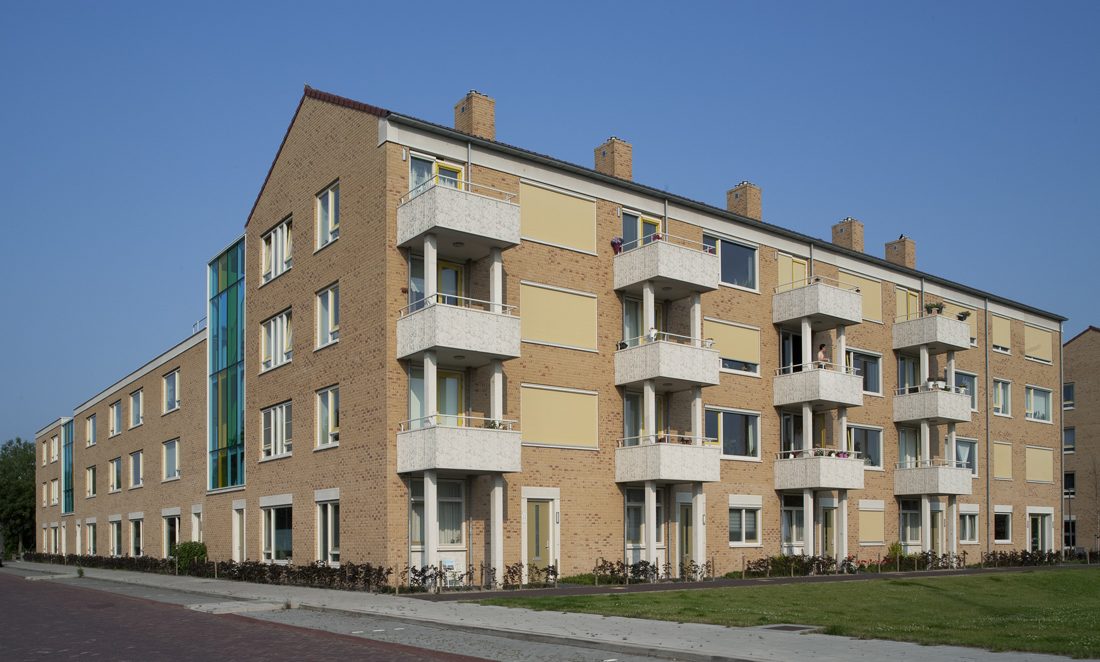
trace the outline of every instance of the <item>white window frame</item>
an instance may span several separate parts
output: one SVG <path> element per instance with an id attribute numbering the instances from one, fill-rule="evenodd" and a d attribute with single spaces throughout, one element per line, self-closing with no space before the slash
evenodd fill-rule
<path id="1" fill-rule="evenodd" d="M 446 503 L 460 503 L 462 509 L 459 521 L 460 539 L 457 543 L 443 541 L 441 531 L 437 532 L 437 538 L 440 550 L 448 549 L 457 550 L 466 548 L 468 532 L 467 525 L 466 482 L 462 480 L 439 479 L 437 483 L 437 515 L 440 511 L 439 504 Z M 460 487 L 458 497 L 446 497 L 439 488 L 443 483 L 456 484 Z M 441 526 L 442 520 L 439 520 Z"/>
<path id="2" fill-rule="evenodd" d="M 90 466 L 86 467 L 85 477 L 86 491 L 86 498 L 93 498 L 97 496 L 97 487 L 96 483 L 97 477 L 97 468 L 95 464 Z"/>
<path id="3" fill-rule="evenodd" d="M 144 481 L 143 450 L 140 450 L 129 453 L 130 463 L 130 483 L 129 488 L 132 489 L 143 487 Z M 134 480 L 135 469 L 136 469 L 139 481 L 135 483 Z"/>
<path id="4" fill-rule="evenodd" d="M 87 555 L 94 556 L 97 552 L 97 523 L 92 522 L 90 523 L 85 523 L 85 552 Z"/>
<path id="5" fill-rule="evenodd" d="M 171 552 L 171 546 L 180 544 L 180 535 L 181 517 L 178 515 L 162 516 L 162 549 L 164 558 L 172 558 L 175 556 Z M 169 535 L 169 520 L 175 520 L 175 540 L 170 542 Z"/>
<path id="6" fill-rule="evenodd" d="M 85 426 L 86 446 L 92 446 L 97 443 L 96 420 L 96 415 L 93 414 L 85 418 Z"/>
<path id="7" fill-rule="evenodd" d="M 170 413 L 180 408 L 179 385 L 179 377 L 180 371 L 178 368 L 162 376 L 162 384 L 163 400 L 162 405 L 164 414 Z M 169 401 L 169 388 L 168 388 L 170 381 L 173 385 L 173 400 Z"/>
<path id="8" fill-rule="evenodd" d="M 109 413 L 110 417 L 109 424 L 109 437 L 113 437 L 121 433 L 123 420 L 122 411 L 122 403 L 120 399 L 109 406 Z"/>
<path id="9" fill-rule="evenodd" d="M 263 235 L 261 242 L 261 286 L 288 271 L 293 265 L 293 222 L 291 217 L 287 217 L 278 225 Z"/>
<path id="10" fill-rule="evenodd" d="M 59 479 L 51 479 L 49 485 L 50 483 L 50 505 L 58 505 L 59 501 Z"/>
<path id="11" fill-rule="evenodd" d="M 995 511 L 994 513 L 993 526 L 994 544 L 1012 544 L 1013 524 L 1013 513 L 1010 511 Z M 997 518 L 1003 516 L 1008 517 L 1008 538 L 996 538 L 996 522 Z"/>
<path id="12" fill-rule="evenodd" d="M 898 538 L 900 543 L 904 546 L 920 545 L 923 534 L 923 524 L 919 498 L 907 497 L 899 500 L 899 521 Z M 917 530 L 916 539 L 909 539 L 907 521 L 915 517 L 917 524 Z M 906 502 L 917 503 L 916 510 L 910 509 L 905 509 L 902 505 Z"/>
<path id="13" fill-rule="evenodd" d="M 337 282 L 321 290 L 316 293 L 316 326 L 317 350 L 339 341 L 340 334 L 339 307 L 339 283 Z M 326 304 L 328 309 L 326 315 L 325 310 Z"/>
<path id="14" fill-rule="evenodd" d="M 47 507 L 49 504 L 49 487 L 47 481 L 43 481 L 41 484 L 42 490 L 42 507 Z"/>
<path id="15" fill-rule="evenodd" d="M 1063 471 L 1063 498 L 1076 498 L 1075 471 Z M 1069 477 L 1073 477 L 1073 487 L 1066 487 L 1066 479 Z"/>
<path id="16" fill-rule="evenodd" d="M 315 196 L 315 225 L 317 229 L 316 244 L 316 250 L 320 250 L 337 240 L 340 236 L 339 191 L 340 183 L 338 179 Z M 327 198 L 330 218 L 322 219 L 322 198 Z"/>
<path id="17" fill-rule="evenodd" d="M 120 492 L 122 488 L 122 479 L 123 475 L 122 468 L 122 458 L 120 456 L 110 460 L 108 464 L 109 466 L 109 493 Z"/>
<path id="18" fill-rule="evenodd" d="M 333 385 L 316 391 L 316 432 L 315 443 L 317 448 L 327 448 L 339 445 L 339 428 L 340 408 L 339 385 Z M 327 429 L 323 429 L 322 417 L 321 413 L 323 408 L 327 408 Z M 335 399 L 335 408 L 331 406 Z M 335 416 L 332 414 L 335 409 Z"/>
<path id="19" fill-rule="evenodd" d="M 1075 407 L 1075 382 L 1063 382 L 1063 410 L 1073 410 Z M 1066 396 L 1066 389 L 1070 389 L 1071 395 L 1068 399 Z"/>
<path id="20" fill-rule="evenodd" d="M 262 526 L 262 558 L 265 563 L 285 565 L 291 563 L 293 558 L 293 504 L 274 505 L 261 508 Z M 281 509 L 287 509 L 291 511 L 291 546 L 290 557 L 283 559 L 274 559 L 275 513 Z"/>
<path id="21" fill-rule="evenodd" d="M 979 544 L 979 539 L 978 526 L 979 514 L 976 512 L 959 512 L 959 544 Z M 968 518 L 972 518 L 973 522 L 972 533 L 973 531 L 973 538 L 968 538 L 962 537 L 966 530 L 962 523 L 963 517 Z"/>
<path id="22" fill-rule="evenodd" d="M 325 563 L 332 567 L 340 566 L 339 527 L 339 521 L 340 501 L 336 499 L 317 502 L 317 559 L 321 562 Z M 335 521 L 335 530 L 333 525 Z"/>
<path id="23" fill-rule="evenodd" d="M 47 466 L 49 459 L 49 443 L 47 439 L 43 439 L 41 444 L 42 452 L 42 458 L 41 462 L 42 466 Z"/>
<path id="24" fill-rule="evenodd" d="M 990 343 L 990 347 L 993 351 L 1007 355 L 1011 355 L 1011 347 L 1003 347 L 992 343 L 992 340 Z M 1007 320 L 1009 324 L 1010 343 L 1011 341 L 1011 319 L 998 315 L 992 315 L 992 317 L 998 317 Z M 991 319 L 989 322 L 990 326 L 990 338 L 992 335 L 993 323 Z"/>
<path id="25" fill-rule="evenodd" d="M 130 539 L 130 543 L 128 551 L 130 556 L 134 557 L 145 556 L 144 539 L 144 522 L 143 518 L 133 518 L 129 520 Z"/>
<path id="26" fill-rule="evenodd" d="M 50 463 L 57 462 L 59 457 L 59 435 L 53 435 L 50 440 Z"/>
<path id="27" fill-rule="evenodd" d="M 964 375 L 973 379 L 974 391 L 971 395 L 971 412 L 978 412 L 978 374 L 960 370 L 955 370 L 956 378 L 959 375 Z M 958 386 L 957 379 L 955 386 Z"/>
<path id="28" fill-rule="evenodd" d="M 115 557 L 121 557 L 123 551 L 122 520 L 114 520 L 109 522 L 110 533 L 111 537 L 109 547 L 110 556 Z"/>
<path id="29" fill-rule="evenodd" d="M 261 410 L 260 428 L 261 432 L 261 460 L 274 459 L 292 455 L 292 434 L 293 416 L 292 401 L 289 400 Z"/>
<path id="30" fill-rule="evenodd" d="M 1025 420 L 1035 422 L 1049 424 L 1053 424 L 1053 411 L 1054 403 L 1052 390 L 1035 385 L 1025 384 Z M 1028 409 L 1029 405 L 1033 402 L 1035 392 L 1045 393 L 1047 397 L 1047 408 L 1048 418 L 1044 419 L 1033 416 L 1034 411 Z"/>
<path id="31" fill-rule="evenodd" d="M 162 443 L 162 481 L 169 481 L 179 479 L 181 474 L 180 468 L 179 437 Z M 168 467 L 169 447 L 173 448 L 175 469 L 174 473 L 169 474 Z"/>
<path id="32" fill-rule="evenodd" d="M 876 358 L 878 361 L 878 391 L 872 391 L 863 390 L 863 394 L 878 396 L 883 396 L 883 358 L 881 353 L 862 349 L 855 347 L 847 347 L 845 355 L 846 367 L 850 367 L 854 368 L 854 358 L 853 353 L 858 353 L 867 356 Z M 860 375 L 861 379 L 864 376 Z"/>
<path id="33" fill-rule="evenodd" d="M 993 392 L 992 396 L 993 408 L 993 414 L 996 416 L 1011 418 L 1012 404 L 1012 381 L 998 378 L 993 378 Z M 1002 408 L 1003 411 L 998 411 L 996 406 L 998 384 L 1004 384 L 1004 405 Z"/>
<path id="34" fill-rule="evenodd" d="M 1075 444 L 1076 436 L 1076 430 L 1074 426 L 1063 427 L 1062 454 L 1075 454 L 1076 442 Z M 1069 447 L 1066 446 L 1066 433 L 1068 432 L 1072 433 L 1073 440 L 1073 445 Z"/>
<path id="35" fill-rule="evenodd" d="M 130 414 L 129 429 L 136 428 L 143 424 L 144 420 L 143 403 L 144 405 L 143 388 L 130 393 Z"/>
<path id="36" fill-rule="evenodd" d="M 864 452 L 864 470 L 884 471 L 885 457 L 885 448 L 884 429 L 878 426 L 863 424 L 849 423 L 847 428 L 851 437 L 846 440 L 850 449 L 855 450 L 854 441 L 854 430 L 859 429 L 877 432 L 879 443 L 879 464 L 867 464 L 868 455 Z"/>
<path id="37" fill-rule="evenodd" d="M 956 447 L 960 442 L 963 443 L 973 444 L 974 448 L 974 451 L 971 456 L 973 459 L 972 477 L 976 478 L 979 476 L 977 450 L 977 445 L 978 441 L 976 438 L 962 437 L 956 436 Z M 949 446 L 949 440 L 945 437 L 944 444 L 944 456 L 946 459 Z M 948 458 L 953 461 L 957 461 L 957 449 L 956 451 L 956 458 Z"/>
<path id="38" fill-rule="evenodd" d="M 197 511 L 192 511 L 191 518 L 191 541 L 196 542 L 202 542 L 203 538 L 203 514 L 201 510 Z"/>
<path id="39" fill-rule="evenodd" d="M 261 373 L 274 369 L 293 360 L 293 321 L 292 310 L 288 308 L 266 320 L 261 325 L 260 337 L 261 357 Z"/>
<path id="40" fill-rule="evenodd" d="M 714 254 L 718 257 L 720 277 L 720 285 L 740 290 L 760 294 L 760 245 L 741 239 L 737 239 L 718 233 L 709 231 L 704 233 L 703 240 L 704 245 L 708 238 L 715 239 Z M 721 280 L 721 253 L 723 241 L 737 245 L 752 250 L 754 254 L 754 287 L 748 287 Z"/>
<path id="41" fill-rule="evenodd" d="M 730 538 L 732 531 L 729 527 L 727 516 L 727 536 L 730 547 L 758 547 L 762 545 L 762 507 L 758 505 L 754 506 L 740 505 L 730 505 L 728 508 L 728 514 L 738 510 L 741 515 L 741 530 L 742 535 L 741 540 L 734 540 Z M 745 514 L 748 512 L 754 512 L 756 520 L 756 540 L 745 540 Z"/>
<path id="42" fill-rule="evenodd" d="M 762 448 L 764 436 L 763 431 L 763 419 L 761 412 L 720 406 L 716 405 L 705 405 L 704 410 L 704 430 L 705 426 L 706 411 L 713 411 L 719 413 L 718 422 L 718 445 L 721 452 L 720 459 L 739 461 L 762 462 Z M 756 438 L 755 442 L 756 450 L 756 455 L 728 455 L 724 453 L 724 448 L 722 444 L 723 413 L 739 414 L 756 417 Z"/>

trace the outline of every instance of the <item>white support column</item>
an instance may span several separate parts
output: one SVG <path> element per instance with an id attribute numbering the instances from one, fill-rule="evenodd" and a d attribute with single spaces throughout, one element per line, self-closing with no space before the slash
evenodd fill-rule
<path id="1" fill-rule="evenodd" d="M 436 236 L 430 233 L 425 235 L 423 248 L 424 256 L 424 293 L 425 299 L 428 299 L 428 303 L 435 303 L 434 296 L 438 291 L 438 260 Z"/>
<path id="2" fill-rule="evenodd" d="M 706 502 L 702 482 L 694 482 L 692 486 L 692 530 L 693 536 L 692 545 L 694 560 L 699 566 L 703 566 L 707 561 L 706 510 Z"/>
<path id="3" fill-rule="evenodd" d="M 648 335 L 649 331 L 656 328 L 654 290 L 652 281 L 646 281 L 643 285 L 643 327 L 642 332 L 644 336 Z"/>
<path id="4" fill-rule="evenodd" d="M 643 382 L 643 409 L 642 434 L 647 436 L 638 442 L 642 443 L 653 443 L 656 439 L 656 435 L 660 432 L 656 428 L 656 406 L 655 387 L 654 380 L 650 379 Z"/>
<path id="5" fill-rule="evenodd" d="M 438 566 L 438 512 L 437 479 L 435 470 L 424 471 L 424 544 L 423 565 L 428 566 Z"/>
<path id="6" fill-rule="evenodd" d="M 801 319 L 801 334 L 802 356 L 803 364 L 811 365 L 816 357 L 813 353 L 812 338 L 812 330 L 810 321 L 807 316 Z"/>
<path id="7" fill-rule="evenodd" d="M 803 554 L 808 555 L 815 555 L 815 526 L 816 518 L 814 498 L 814 491 L 806 488 L 803 492 L 804 543 L 803 550 Z"/>
<path id="8" fill-rule="evenodd" d="M 434 350 L 429 350 L 424 352 L 423 366 L 424 380 L 424 404 L 423 415 L 430 418 L 423 423 L 426 425 L 435 425 L 437 417 L 437 393 L 438 387 L 436 355 Z"/>
<path id="9" fill-rule="evenodd" d="M 705 412 L 701 386 L 694 386 L 692 392 L 692 397 L 691 412 L 692 416 L 691 420 L 692 424 L 691 433 L 695 439 L 692 443 L 701 444 L 701 440 L 705 435 Z"/>
<path id="10" fill-rule="evenodd" d="M 847 363 L 846 354 L 847 350 L 846 337 L 846 327 L 842 325 L 837 327 L 837 356 L 833 357 L 833 362 L 841 366 L 845 366 Z"/>
<path id="11" fill-rule="evenodd" d="M 848 440 L 848 420 L 847 407 L 840 407 L 838 410 L 839 438 L 836 444 L 836 447 L 841 450 L 850 451 Z"/>
<path id="12" fill-rule="evenodd" d="M 954 466 L 957 456 L 956 423 L 948 423 L 948 434 L 946 454 L 945 458 L 949 464 L 948 466 Z"/>
<path id="13" fill-rule="evenodd" d="M 947 360 L 945 380 L 946 380 L 948 389 L 953 389 L 955 384 L 955 371 L 956 367 L 955 352 L 950 350 L 947 354 Z"/>
<path id="14" fill-rule="evenodd" d="M 656 552 L 656 536 L 659 525 L 656 520 L 657 514 L 656 491 L 656 485 L 655 481 L 645 481 L 645 488 L 644 497 L 645 519 L 644 528 L 645 538 L 646 560 L 652 563 L 657 563 Z"/>
<path id="15" fill-rule="evenodd" d="M 813 417 L 812 406 L 808 403 L 803 403 L 802 408 L 802 450 L 808 450 L 812 448 L 813 426 Z"/>
<path id="16" fill-rule="evenodd" d="M 931 540 L 931 518 L 930 497 L 927 495 L 922 495 L 921 500 L 921 551 L 929 551 L 932 549 Z"/>
<path id="17" fill-rule="evenodd" d="M 931 459 L 930 450 L 930 426 L 926 418 L 920 421 L 920 456 L 921 464 L 918 466 L 927 466 Z"/>
<path id="18" fill-rule="evenodd" d="M 503 271 L 502 254 L 501 249 L 493 247 L 490 253 L 490 294 L 491 312 L 500 314 L 502 312 L 503 294 Z"/>
<path id="19" fill-rule="evenodd" d="M 920 381 L 921 386 L 927 383 L 930 376 L 930 368 L 929 353 L 927 345 L 921 345 L 919 349 L 919 359 Z"/>
<path id="20" fill-rule="evenodd" d="M 957 496 L 951 494 L 948 498 L 947 525 L 948 539 L 948 549 L 951 554 L 957 554 L 958 550 L 958 538 L 957 527 L 958 525 Z"/>
<path id="21" fill-rule="evenodd" d="M 848 555 L 848 499 L 847 490 L 838 490 L 838 495 L 836 515 L 836 529 L 838 537 L 837 544 L 837 560 L 844 560 Z"/>
<path id="22" fill-rule="evenodd" d="M 491 552 L 491 565 L 495 569 L 494 584 L 501 585 L 504 571 L 504 555 L 503 548 L 504 544 L 503 523 L 503 495 L 504 491 L 502 475 L 496 474 L 492 478 L 491 497 L 491 530 L 490 534 Z"/>
<path id="23" fill-rule="evenodd" d="M 701 341 L 703 337 L 702 326 L 702 318 L 701 295 L 698 293 L 692 294 L 690 312 L 691 337 L 697 341 Z"/>
<path id="24" fill-rule="evenodd" d="M 498 359 L 494 359 L 491 363 L 490 386 L 490 418 L 496 421 L 504 420 L 503 399 L 503 372 L 502 361 Z"/>

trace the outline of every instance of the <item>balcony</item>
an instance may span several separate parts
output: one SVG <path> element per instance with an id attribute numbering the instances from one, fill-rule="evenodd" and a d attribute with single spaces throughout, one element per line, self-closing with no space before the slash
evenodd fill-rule
<path id="1" fill-rule="evenodd" d="M 515 313 L 515 307 L 448 295 L 433 295 L 402 309 L 397 324 L 397 359 L 419 358 L 426 350 L 436 350 L 438 362 L 461 367 L 475 367 L 488 364 L 493 359 L 507 359 L 520 357 L 520 319 Z"/>
<path id="2" fill-rule="evenodd" d="M 905 463 L 898 463 L 894 476 L 894 492 L 896 496 L 927 495 L 972 495 L 972 472 L 970 468 L 945 460 L 935 459 L 930 461 L 921 461 Z"/>
<path id="3" fill-rule="evenodd" d="M 403 422 L 397 436 L 397 471 L 401 473 L 435 470 L 466 474 L 517 472 L 521 471 L 521 443 L 520 432 L 514 429 L 515 421 L 486 419 L 477 417 L 436 415 Z"/>
<path id="4" fill-rule="evenodd" d="M 837 281 L 821 276 L 812 277 L 777 287 L 773 296 L 773 323 L 789 327 L 799 326 L 803 318 L 808 318 L 814 331 L 828 330 L 836 327 L 860 324 L 862 320 L 862 298 L 858 288 L 841 284 Z"/>
<path id="5" fill-rule="evenodd" d="M 448 257 L 461 260 L 486 257 L 492 248 L 506 248 L 520 244 L 520 207 L 512 201 L 515 195 L 470 182 L 437 178 L 428 181 L 402 198 L 397 209 L 397 242 L 399 247 L 419 247 L 425 234 L 436 234 L 437 245 Z"/>
<path id="6" fill-rule="evenodd" d="M 653 281 L 656 296 L 663 300 L 675 300 L 700 292 L 716 290 L 719 286 L 720 274 L 719 258 L 710 247 L 698 242 L 664 234 L 655 234 L 621 247 L 621 251 L 614 256 L 614 289 L 634 294 L 641 293 L 644 282 Z"/>
<path id="7" fill-rule="evenodd" d="M 926 345 L 930 353 L 935 354 L 951 351 L 962 351 L 970 348 L 970 328 L 967 322 L 944 315 L 927 315 L 897 321 L 893 326 L 893 349 L 898 350 L 909 349 Z"/>
<path id="8" fill-rule="evenodd" d="M 625 483 L 656 481 L 664 483 L 704 482 L 716 482 L 720 480 L 720 460 L 721 448 L 714 439 L 677 435 L 647 436 L 620 439 L 616 453 L 616 482 Z"/>
<path id="9" fill-rule="evenodd" d="M 616 386 L 637 386 L 648 380 L 654 380 L 657 392 L 685 390 L 694 386 L 715 385 L 721 383 L 719 377 L 721 361 L 718 351 L 710 348 L 706 341 L 662 332 L 621 342 L 614 356 Z"/>
<path id="10" fill-rule="evenodd" d="M 925 420 L 932 424 L 971 422 L 971 399 L 963 387 L 949 387 L 942 381 L 930 381 L 922 386 L 900 388 L 896 390 L 893 405 L 893 419 L 895 423 L 915 422 Z"/>
<path id="11" fill-rule="evenodd" d="M 797 490 L 808 489 L 835 490 L 864 489 L 864 461 L 858 452 L 823 448 L 805 450 L 785 451 L 778 453 L 774 468 L 775 490 Z"/>
<path id="12" fill-rule="evenodd" d="M 855 369 L 835 364 L 816 362 L 777 369 L 773 384 L 774 400 L 775 406 L 799 405 L 809 403 L 814 411 L 822 411 L 845 407 L 863 406 L 863 381 Z"/>

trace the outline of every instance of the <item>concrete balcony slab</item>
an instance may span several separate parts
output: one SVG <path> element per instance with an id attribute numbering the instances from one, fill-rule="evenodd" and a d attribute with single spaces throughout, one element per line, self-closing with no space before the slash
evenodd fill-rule
<path id="1" fill-rule="evenodd" d="M 773 384 L 774 404 L 778 406 L 799 405 L 809 402 L 815 411 L 829 410 L 844 407 L 863 406 L 863 381 L 860 376 L 848 370 L 811 368 L 808 363 L 803 370 L 796 372 L 788 372 L 775 376 Z"/>
<path id="2" fill-rule="evenodd" d="M 397 208 L 397 242 L 399 247 L 416 247 L 422 242 L 424 235 L 431 233 L 437 236 L 437 245 L 449 258 L 478 259 L 487 256 L 492 248 L 507 248 L 520 244 L 520 206 L 504 199 L 510 195 L 463 181 L 463 189 L 442 185 L 433 185 L 404 202 Z"/>
<path id="3" fill-rule="evenodd" d="M 691 342 L 685 343 L 659 340 L 654 342 L 647 342 L 616 351 L 614 359 L 616 386 L 636 386 L 650 379 L 654 379 L 657 392 L 684 390 L 693 387 L 719 384 L 721 360 L 717 350 L 706 348 Z"/>
<path id="4" fill-rule="evenodd" d="M 919 466 L 896 469 L 894 476 L 894 495 L 899 496 L 926 495 L 971 495 L 973 479 L 971 470 L 965 467 L 943 466 Z"/>
<path id="5" fill-rule="evenodd" d="M 968 394 L 951 389 L 942 389 L 928 390 L 922 387 L 919 391 L 896 394 L 893 403 L 893 420 L 897 423 L 914 422 L 926 420 L 933 424 L 971 422 L 971 399 Z"/>
<path id="6" fill-rule="evenodd" d="M 773 296 L 773 322 L 785 326 L 798 326 L 803 318 L 809 318 L 813 330 L 817 331 L 858 324 L 862 323 L 862 298 L 858 291 L 811 279 L 809 284 L 796 287 L 781 288 Z"/>
<path id="7" fill-rule="evenodd" d="M 966 322 L 946 315 L 928 315 L 897 322 L 893 325 L 893 349 L 898 350 L 916 348 L 922 345 L 927 345 L 930 353 L 936 354 L 951 351 L 962 351 L 970 348 L 970 327 Z"/>
<path id="8" fill-rule="evenodd" d="M 719 259 L 717 255 L 704 249 L 701 244 L 696 247 L 674 243 L 668 239 L 661 239 L 623 252 L 614 256 L 614 289 L 636 294 L 641 292 L 643 283 L 653 280 L 657 296 L 662 299 L 671 300 L 682 298 L 694 293 L 716 290 L 719 286 L 720 274 Z"/>
<path id="9" fill-rule="evenodd" d="M 774 468 L 775 490 L 821 489 L 825 490 L 842 489 L 864 489 L 864 462 L 862 458 L 854 457 L 820 456 L 790 457 L 791 453 L 783 453 L 775 463 Z"/>
<path id="10" fill-rule="evenodd" d="M 621 446 L 616 449 L 616 483 L 654 481 L 666 483 L 701 482 L 716 482 L 720 480 L 720 446 L 714 445 L 668 443 L 644 443 L 633 446 Z"/>
<path id="11" fill-rule="evenodd" d="M 397 469 L 399 473 L 435 470 L 467 474 L 476 474 L 517 472 L 521 471 L 521 440 L 519 431 L 473 427 L 429 426 L 397 433 Z"/>
<path id="12" fill-rule="evenodd" d="M 459 305 L 449 305 L 441 303 L 424 306 L 397 319 L 397 359 L 417 358 L 426 350 L 436 351 L 439 362 L 451 365 L 474 367 L 487 364 L 494 359 L 507 359 L 520 357 L 520 318 L 513 314 Z"/>

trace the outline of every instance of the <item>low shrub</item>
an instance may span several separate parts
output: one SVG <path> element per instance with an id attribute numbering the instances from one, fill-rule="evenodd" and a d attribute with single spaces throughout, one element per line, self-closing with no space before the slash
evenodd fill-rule
<path id="1" fill-rule="evenodd" d="M 1054 565 L 1062 562 L 1061 553 L 1052 551 L 1048 552 L 1023 550 L 1013 550 L 1009 551 L 996 551 L 983 553 L 981 559 L 981 565 L 987 567 L 1013 567 Z"/>
<path id="2" fill-rule="evenodd" d="M 179 543 L 175 547 L 175 555 L 178 566 L 178 570 L 180 574 L 188 574 L 190 569 L 194 564 L 207 562 L 207 549 L 205 543 L 192 541 Z"/>

